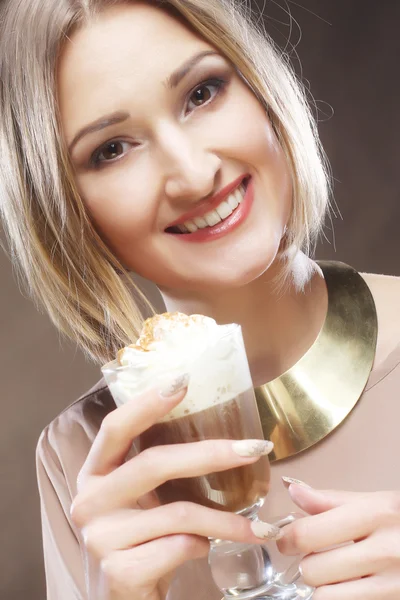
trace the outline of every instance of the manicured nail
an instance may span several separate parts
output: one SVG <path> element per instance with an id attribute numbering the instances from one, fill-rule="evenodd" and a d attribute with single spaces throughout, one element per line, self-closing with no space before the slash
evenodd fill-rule
<path id="1" fill-rule="evenodd" d="M 288 489 L 291 484 L 295 484 L 303 487 L 310 488 L 311 488 L 311 486 L 300 480 L 294 478 L 283 476 L 282 475 L 282 479 L 285 486 Z"/>
<path id="2" fill-rule="evenodd" d="M 232 446 L 234 451 L 240 456 L 245 457 L 258 457 L 264 455 L 268 455 L 272 450 L 274 446 L 272 442 L 263 440 L 253 439 L 255 440 L 241 440 L 233 442 Z"/>
<path id="3" fill-rule="evenodd" d="M 175 378 L 163 386 L 160 392 L 160 396 L 168 398 L 173 396 L 188 386 L 189 380 L 189 373 L 185 373 Z"/>
<path id="4" fill-rule="evenodd" d="M 251 528 L 253 532 L 257 537 L 261 539 L 276 540 L 280 539 L 283 535 L 283 530 L 276 526 L 262 521 L 257 520 L 251 522 Z"/>

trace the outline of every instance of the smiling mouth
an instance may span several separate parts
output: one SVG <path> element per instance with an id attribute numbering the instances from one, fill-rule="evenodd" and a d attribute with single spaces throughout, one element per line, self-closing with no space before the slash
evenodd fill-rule
<path id="1" fill-rule="evenodd" d="M 222 222 L 233 214 L 238 208 L 243 201 L 250 177 L 246 177 L 238 187 L 232 192 L 214 209 L 207 212 L 202 216 L 195 217 L 182 223 L 169 227 L 165 230 L 167 233 L 180 234 L 188 234 L 193 233 L 201 229 L 211 228 Z"/>

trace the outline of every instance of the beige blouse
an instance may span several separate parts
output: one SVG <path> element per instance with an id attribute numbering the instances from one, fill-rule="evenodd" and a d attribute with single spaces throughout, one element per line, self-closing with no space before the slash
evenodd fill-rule
<path id="1" fill-rule="evenodd" d="M 260 516 L 269 522 L 277 516 L 296 510 L 281 482 L 282 475 L 298 478 L 317 488 L 368 491 L 400 489 L 400 470 L 398 464 L 400 453 L 400 323 L 400 283 L 399 279 L 377 276 L 365 276 L 372 291 L 377 305 L 379 328 L 377 358 L 362 397 L 348 418 L 333 433 L 309 450 L 297 456 L 273 464 L 271 490 Z M 48 600 L 102 600 L 101 583 L 96 564 L 87 554 L 79 534 L 70 518 L 70 505 L 76 493 L 77 476 L 104 417 L 115 405 L 103 379 L 96 386 L 66 409 L 44 429 L 37 445 L 37 472 L 41 503 L 42 528 Z M 168 595 L 169 600 L 219 600 L 221 596 L 210 576 L 206 559 L 186 563 L 177 572 Z M 271 543 L 273 555 L 277 551 Z"/>

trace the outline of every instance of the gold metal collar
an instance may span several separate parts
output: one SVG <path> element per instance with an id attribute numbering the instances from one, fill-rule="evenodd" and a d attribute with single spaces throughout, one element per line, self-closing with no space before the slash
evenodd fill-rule
<path id="1" fill-rule="evenodd" d="M 364 279 L 352 268 L 343 263 L 330 261 L 319 261 L 326 282 L 328 293 L 328 308 L 325 322 L 314 344 L 298 362 L 281 376 L 255 389 L 260 414 L 265 438 L 274 442 L 274 450 L 269 456 L 271 462 L 290 457 L 309 448 L 323 439 L 344 421 L 359 400 L 368 380 L 375 356 L 377 336 L 377 317 L 373 297 Z"/>

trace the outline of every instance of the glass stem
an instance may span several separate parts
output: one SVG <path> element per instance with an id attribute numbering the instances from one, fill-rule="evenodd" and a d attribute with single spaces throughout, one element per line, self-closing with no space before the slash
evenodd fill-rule
<path id="1" fill-rule="evenodd" d="M 282 573 L 278 573 L 274 568 L 269 554 L 265 545 L 248 544 L 217 539 L 210 539 L 209 563 L 214 581 L 223 593 L 226 600 L 251 600 L 255 599 L 266 600 L 293 600 L 308 599 L 312 597 L 313 589 L 298 582 L 300 575 L 298 560 Z M 239 513 L 252 521 L 257 520 L 258 516 L 259 505 L 255 505 Z M 296 519 L 297 515 L 289 515 L 286 517 L 278 519 L 273 523 L 280 528 Z"/>
<path id="2" fill-rule="evenodd" d="M 268 553 L 265 546 L 241 543 L 216 539 L 210 539 L 209 565 L 215 582 L 227 598 L 252 598 L 253 591 L 271 586 L 276 576 Z M 253 521 L 256 520 L 261 503 L 258 503 L 238 513 Z"/>

